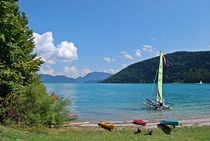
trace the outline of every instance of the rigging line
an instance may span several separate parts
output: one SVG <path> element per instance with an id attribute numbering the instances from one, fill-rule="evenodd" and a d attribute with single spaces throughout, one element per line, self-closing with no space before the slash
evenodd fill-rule
<path id="1" fill-rule="evenodd" d="M 153 92 L 156 81 L 158 72 L 158 70 L 156 70 L 156 73 L 155 78 L 153 82 L 152 88 L 150 94 L 150 98 Z"/>

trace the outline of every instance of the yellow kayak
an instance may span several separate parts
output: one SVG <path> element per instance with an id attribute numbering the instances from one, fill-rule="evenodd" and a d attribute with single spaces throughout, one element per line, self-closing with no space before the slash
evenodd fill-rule
<path id="1" fill-rule="evenodd" d="M 112 130 L 114 127 L 115 126 L 105 121 L 102 121 L 97 124 L 103 128 L 110 130 Z"/>

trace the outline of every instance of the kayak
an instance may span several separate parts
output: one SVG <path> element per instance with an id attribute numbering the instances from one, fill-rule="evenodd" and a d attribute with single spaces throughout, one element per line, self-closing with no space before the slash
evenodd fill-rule
<path id="1" fill-rule="evenodd" d="M 160 123 L 161 124 L 167 125 L 176 126 L 179 124 L 177 120 L 161 120 Z"/>
<path id="2" fill-rule="evenodd" d="M 106 129 L 111 130 L 114 128 L 114 125 L 111 124 L 105 121 L 102 121 L 98 123 L 98 125 Z"/>
<path id="3" fill-rule="evenodd" d="M 146 125 L 146 122 L 145 122 L 140 119 L 136 119 L 132 122 L 135 124 L 136 124 L 144 126 Z"/>

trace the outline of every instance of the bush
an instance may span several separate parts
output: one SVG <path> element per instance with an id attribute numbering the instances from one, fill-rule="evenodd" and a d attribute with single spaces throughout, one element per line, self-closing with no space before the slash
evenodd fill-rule
<path id="1" fill-rule="evenodd" d="M 55 99 L 49 96 L 46 92 L 45 87 L 41 84 L 31 84 L 27 86 L 26 85 L 25 91 L 19 95 L 15 94 L 12 94 L 3 99 L 1 99 L 0 110 L 0 115 L 4 115 L 5 116 L 1 117 L 3 123 L 8 124 L 14 123 L 18 123 L 19 125 L 36 126 L 44 126 L 42 125 L 49 126 L 55 125 L 57 126 L 61 125 L 64 121 L 68 120 L 70 113 L 70 112 L 67 108 L 67 107 L 70 103 L 71 102 L 67 99 L 62 98 L 56 99 Z"/>

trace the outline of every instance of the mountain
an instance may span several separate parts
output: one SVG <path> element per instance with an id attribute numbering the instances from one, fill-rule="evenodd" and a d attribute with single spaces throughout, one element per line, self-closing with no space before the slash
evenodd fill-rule
<path id="1" fill-rule="evenodd" d="M 102 81 L 106 79 L 112 75 L 113 74 L 101 72 L 93 72 L 88 74 L 82 78 L 78 78 L 77 80 L 78 82 L 89 83 L 97 82 Z"/>
<path id="2" fill-rule="evenodd" d="M 167 83 L 196 83 L 200 82 L 200 80 L 205 83 L 210 83 L 210 51 L 190 52 L 183 51 L 181 52 L 177 52 L 165 55 L 164 55 L 170 65 L 170 66 L 166 68 L 165 66 L 164 70 L 163 81 Z M 103 81 L 105 83 L 153 83 L 158 68 L 159 62 L 159 57 L 155 57 L 150 59 L 139 62 L 131 65 L 122 70 L 114 75 Z"/>
<path id="3" fill-rule="evenodd" d="M 42 82 L 47 83 L 94 83 L 105 80 L 106 79 L 112 75 L 112 74 L 101 72 L 93 72 L 86 75 L 87 76 L 76 78 L 78 79 L 71 78 L 64 76 L 55 76 L 44 74 L 40 74 L 40 78 Z"/>
<path id="4" fill-rule="evenodd" d="M 76 79 L 71 78 L 64 76 L 58 75 L 60 76 L 55 76 L 44 74 L 40 74 L 40 78 L 42 82 L 47 83 L 76 83 Z"/>

